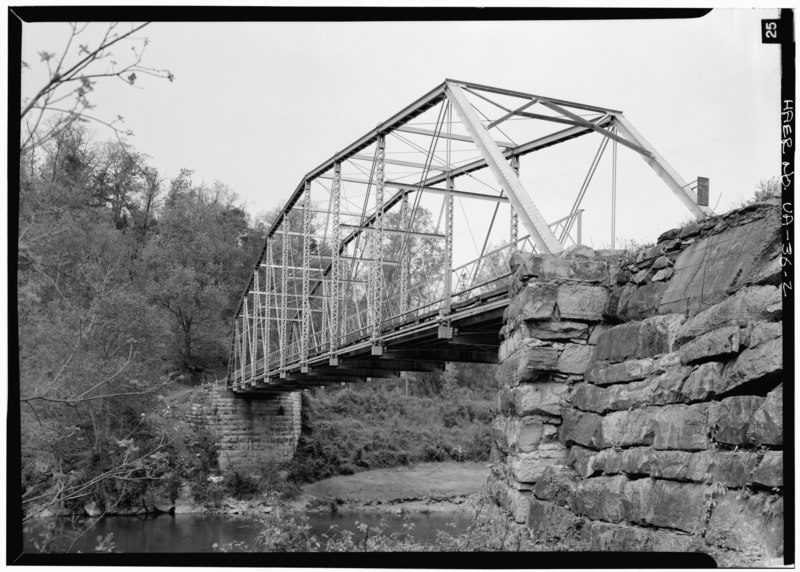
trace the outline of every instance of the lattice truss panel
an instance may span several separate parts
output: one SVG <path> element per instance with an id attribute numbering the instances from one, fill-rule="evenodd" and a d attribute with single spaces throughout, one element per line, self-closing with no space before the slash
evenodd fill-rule
<path id="1" fill-rule="evenodd" d="M 581 201 L 610 142 L 615 170 L 618 145 L 639 153 L 694 215 L 704 217 L 709 210 L 697 204 L 697 195 L 618 111 L 458 81 L 448 80 L 306 175 L 270 228 L 261 255 L 237 311 L 234 324 L 228 382 L 234 390 L 279 381 L 292 372 L 306 373 L 317 364 L 335 368 L 342 350 L 359 344 L 372 346 L 378 356 L 385 335 L 432 320 L 445 327 L 457 312 L 493 292 L 504 295 L 509 256 L 516 250 L 558 253 L 566 246 L 580 242 Z M 568 214 L 556 221 L 546 222 L 518 177 L 525 155 L 584 136 L 595 136 L 599 145 L 584 167 L 589 169 Z"/>

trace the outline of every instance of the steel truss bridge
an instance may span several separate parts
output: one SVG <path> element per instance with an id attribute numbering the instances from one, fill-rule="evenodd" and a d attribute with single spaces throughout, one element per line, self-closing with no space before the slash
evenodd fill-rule
<path id="1" fill-rule="evenodd" d="M 268 231 L 263 249 L 235 314 L 227 382 L 228 387 L 239 394 L 269 394 L 319 386 L 401 376 L 403 371 L 440 371 L 447 362 L 497 362 L 498 334 L 509 298 L 506 285 L 509 257 L 518 250 L 557 254 L 568 245 L 581 242 L 581 202 L 608 144 L 612 143 L 612 198 L 616 190 L 617 149 L 620 144 L 639 154 L 698 219 L 709 214 L 707 178 L 688 185 L 628 121 L 621 111 L 448 79 L 304 176 Z M 599 145 L 569 214 L 548 224 L 524 188 L 519 178 L 521 157 L 573 139 L 599 134 Z M 471 227 L 479 218 L 489 223 L 477 238 Z"/>

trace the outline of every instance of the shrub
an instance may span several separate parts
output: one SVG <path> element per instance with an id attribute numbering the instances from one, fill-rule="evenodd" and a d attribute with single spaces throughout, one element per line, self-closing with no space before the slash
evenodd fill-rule
<path id="1" fill-rule="evenodd" d="M 397 466 L 426 461 L 465 460 L 481 461 L 489 458 L 490 442 L 491 401 L 474 398 L 471 390 L 459 387 L 453 380 L 446 380 L 444 394 L 447 398 L 408 396 L 379 385 L 343 388 L 303 394 L 302 431 L 294 457 L 288 466 L 290 479 L 299 482 L 309 482 L 340 474 L 350 474 L 357 471 Z"/>
<path id="2" fill-rule="evenodd" d="M 226 471 L 223 475 L 222 485 L 226 494 L 238 499 L 248 499 L 266 494 L 274 493 L 279 494 L 283 498 L 293 498 L 299 493 L 299 488 L 296 484 L 288 482 L 285 476 L 281 474 L 283 464 L 269 457 L 256 459 L 249 463 L 240 465 Z"/>
<path id="3" fill-rule="evenodd" d="M 507 514 L 498 510 L 488 510 L 489 498 L 483 495 L 474 508 L 473 519 L 467 530 L 462 533 L 438 531 L 434 539 L 418 539 L 411 536 L 414 526 L 412 522 L 403 523 L 403 531 L 387 534 L 387 527 L 382 521 L 377 527 L 356 522 L 357 530 L 353 531 L 331 526 L 327 533 L 318 537 L 310 534 L 310 528 L 305 517 L 291 516 L 287 506 L 278 502 L 276 510 L 261 519 L 261 529 L 252 545 L 237 540 L 221 546 L 214 544 L 213 549 L 220 552 L 239 551 L 264 552 L 294 552 L 298 551 L 343 552 L 450 551 L 519 551 L 527 532 L 524 527 L 515 523 Z"/>
<path id="4" fill-rule="evenodd" d="M 249 498 L 259 492 L 259 482 L 258 477 L 243 471 L 237 470 L 226 472 L 223 480 L 228 493 L 235 498 L 240 499 Z"/>
<path id="5" fill-rule="evenodd" d="M 775 197 L 780 197 L 782 193 L 782 189 L 780 181 L 778 177 L 772 177 L 770 178 L 761 180 L 756 186 L 754 195 L 750 201 L 750 203 L 767 201 Z"/>
<path id="6" fill-rule="evenodd" d="M 194 481 L 191 487 L 192 495 L 195 501 L 201 504 L 212 507 L 219 507 L 226 495 L 227 491 L 225 486 L 222 482 L 218 483 L 205 479 Z"/>

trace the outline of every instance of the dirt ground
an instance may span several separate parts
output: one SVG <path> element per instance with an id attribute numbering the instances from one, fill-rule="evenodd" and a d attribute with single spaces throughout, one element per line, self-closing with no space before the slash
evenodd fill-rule
<path id="1" fill-rule="evenodd" d="M 423 463 L 412 466 L 373 470 L 352 475 L 334 477 L 307 485 L 303 489 L 304 504 L 314 500 L 337 503 L 341 509 L 369 509 L 414 512 L 418 511 L 429 512 L 452 511 L 482 491 L 488 474 L 487 463 L 463 462 L 447 462 L 443 463 Z"/>

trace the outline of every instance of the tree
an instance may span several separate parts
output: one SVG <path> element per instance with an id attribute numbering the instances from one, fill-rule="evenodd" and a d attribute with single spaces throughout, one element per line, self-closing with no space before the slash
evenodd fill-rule
<path id="1" fill-rule="evenodd" d="M 31 161 L 23 171 L 20 189 L 20 218 L 18 286 L 18 313 L 24 500 L 28 516 L 55 504 L 79 502 L 88 496 L 120 486 L 119 490 L 129 490 L 126 479 L 141 479 L 158 460 L 150 455 L 163 447 L 138 415 L 149 406 L 153 392 L 165 383 L 159 376 L 166 329 L 160 314 L 150 307 L 130 275 L 136 237 L 120 224 L 119 209 L 106 198 L 107 189 L 125 189 L 116 195 L 135 208 L 142 181 L 131 175 L 131 169 L 105 169 L 115 160 L 115 147 L 91 145 L 83 130 L 73 125 L 43 145 L 41 161 Z M 104 504 L 108 507 L 122 497 L 118 496 Z M 142 157 L 133 155 L 143 169 Z"/>
<path id="2" fill-rule="evenodd" d="M 234 304 L 239 301 L 235 298 L 251 271 L 251 262 L 248 250 L 239 246 L 239 237 L 249 231 L 246 214 L 235 203 L 236 195 L 221 183 L 209 187 L 192 185 L 190 171 L 184 170 L 173 181 L 158 222 L 159 232 L 148 243 L 143 253 L 144 273 L 147 277 L 146 291 L 149 297 L 166 312 L 174 332 L 173 353 L 183 369 L 196 375 L 208 368 L 217 368 L 227 361 L 228 354 L 227 338 Z"/>
<path id="3" fill-rule="evenodd" d="M 400 261 L 403 248 L 409 253 L 409 307 L 413 308 L 429 303 L 442 294 L 444 259 L 444 241 L 408 237 L 401 235 L 388 235 L 384 248 L 384 256 L 386 260 Z M 434 233 L 432 213 L 423 207 L 418 207 L 409 231 L 417 232 Z M 399 295 L 400 265 L 384 268 L 384 283 L 390 286 L 387 298 Z M 401 228 L 400 213 L 391 212 L 386 215 L 386 227 L 391 228 Z"/>
<path id="4" fill-rule="evenodd" d="M 118 136 L 127 132 L 120 129 L 123 119 L 119 114 L 114 120 L 105 119 L 89 114 L 93 108 L 90 97 L 98 80 L 105 78 L 115 78 L 132 86 L 136 84 L 139 75 L 149 75 L 174 81 L 174 76 L 170 71 L 148 67 L 142 64 L 144 53 L 149 42 L 147 38 L 135 36 L 149 23 L 127 24 L 109 23 L 99 41 L 93 42 L 87 38 L 89 24 L 70 23 L 71 31 L 68 41 L 60 54 L 43 51 L 39 51 L 40 63 L 47 67 L 47 80 L 33 95 L 23 98 L 20 119 L 22 123 L 20 153 L 24 155 L 63 133 L 77 122 L 93 121 L 111 128 Z M 115 50 L 129 44 L 132 55 L 126 49 L 124 57 L 116 58 Z M 30 69 L 30 65 L 23 60 L 23 69 Z"/>

